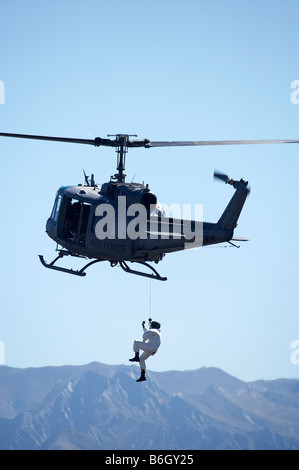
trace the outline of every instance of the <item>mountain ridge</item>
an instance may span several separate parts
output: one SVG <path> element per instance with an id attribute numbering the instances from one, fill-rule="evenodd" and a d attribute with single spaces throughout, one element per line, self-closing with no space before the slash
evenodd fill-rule
<path id="1" fill-rule="evenodd" d="M 158 450 L 209 449 L 299 449 L 299 379 L 280 379 L 269 381 L 244 382 L 215 367 L 186 371 L 148 372 L 148 381 L 137 385 L 135 381 L 140 372 L 136 365 L 108 365 L 96 362 L 79 366 L 51 366 L 22 369 L 0 366 L 0 449 L 98 449 L 113 450 L 154 449 Z"/>

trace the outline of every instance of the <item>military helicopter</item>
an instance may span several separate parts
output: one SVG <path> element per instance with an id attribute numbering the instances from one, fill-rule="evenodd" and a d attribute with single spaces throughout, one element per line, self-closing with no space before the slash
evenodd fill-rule
<path id="1" fill-rule="evenodd" d="M 234 238 L 234 229 L 249 192 L 248 182 L 242 179 L 234 180 L 219 172 L 215 172 L 214 176 L 235 188 L 235 192 L 220 218 L 216 223 L 203 222 L 181 218 L 167 217 L 156 196 L 147 185 L 125 181 L 125 159 L 129 148 L 142 148 L 187 146 L 292 143 L 299 143 L 299 140 L 243 140 L 209 141 L 169 141 L 131 140 L 138 135 L 123 134 L 107 135 L 108 138 L 83 139 L 7 133 L 0 133 L 1 137 L 10 137 L 92 145 L 97 146 L 115 147 L 117 155 L 117 172 L 109 181 L 101 185 L 96 185 L 93 174 L 90 178 L 84 173 L 86 184 L 75 186 L 63 186 L 58 189 L 52 212 L 46 223 L 46 231 L 49 237 L 57 243 L 56 249 L 58 256 L 48 264 L 40 254 L 40 262 L 47 268 L 79 276 L 85 276 L 87 267 L 99 262 L 108 261 L 112 267 L 119 265 L 125 272 L 162 281 L 166 281 L 149 262 L 159 263 L 166 254 L 200 246 L 204 246 L 226 242 L 236 246 L 233 242 L 246 239 Z M 56 265 L 64 256 L 68 256 L 90 260 L 79 271 Z M 146 268 L 148 272 L 131 268 L 128 263 L 133 263 Z"/>

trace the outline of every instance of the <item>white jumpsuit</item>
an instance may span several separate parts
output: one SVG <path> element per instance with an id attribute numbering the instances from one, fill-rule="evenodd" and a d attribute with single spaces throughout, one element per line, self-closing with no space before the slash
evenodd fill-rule
<path id="1" fill-rule="evenodd" d="M 143 352 L 144 351 L 141 355 L 139 359 L 140 369 L 142 370 L 146 370 L 146 366 L 145 361 L 147 359 L 157 351 L 161 343 L 161 332 L 157 329 L 152 329 L 148 330 L 144 327 L 143 341 L 134 340 L 133 349 L 135 353 L 139 353 L 140 348 Z"/>

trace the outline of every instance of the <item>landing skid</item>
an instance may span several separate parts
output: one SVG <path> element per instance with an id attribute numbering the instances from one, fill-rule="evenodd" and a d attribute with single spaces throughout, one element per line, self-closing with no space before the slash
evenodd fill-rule
<path id="1" fill-rule="evenodd" d="M 58 271 L 64 272 L 70 274 L 79 276 L 84 277 L 86 274 L 85 270 L 91 265 L 104 260 L 98 259 L 92 261 L 86 264 L 83 268 L 79 270 L 75 270 L 62 267 L 58 266 L 55 266 L 55 263 L 64 256 L 67 255 L 75 256 L 76 257 L 81 257 L 72 254 L 68 252 L 60 252 L 60 254 L 50 263 L 46 263 L 42 255 L 39 255 L 40 260 L 44 267 Z"/>
<path id="2" fill-rule="evenodd" d="M 82 256 L 73 254 L 67 251 L 61 250 L 58 256 L 50 263 L 46 263 L 43 256 L 39 255 L 40 260 L 44 267 L 54 270 L 78 276 L 83 277 L 86 275 L 86 269 L 94 264 L 103 261 L 107 261 L 100 259 L 96 259 L 86 264 L 83 268 L 79 270 L 75 270 L 54 265 L 58 260 L 68 255 L 81 258 L 86 258 Z M 152 272 L 148 273 L 131 269 L 126 262 L 122 261 L 110 261 L 111 267 L 115 267 L 119 264 L 124 271 L 128 273 L 162 281 L 166 281 L 168 279 L 166 277 L 162 277 L 152 266 L 145 262 L 135 262 L 149 268 Z"/>
<path id="3" fill-rule="evenodd" d="M 167 279 L 166 277 L 162 277 L 152 266 L 145 262 L 138 262 L 138 264 L 140 264 L 149 268 L 152 272 L 153 273 L 147 273 L 140 271 L 133 270 L 123 261 L 119 261 L 119 264 L 121 267 L 125 272 L 145 277 L 162 281 L 166 281 Z"/>

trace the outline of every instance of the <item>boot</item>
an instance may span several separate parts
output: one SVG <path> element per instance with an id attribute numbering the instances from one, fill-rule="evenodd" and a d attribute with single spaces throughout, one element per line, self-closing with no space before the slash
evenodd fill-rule
<path id="1" fill-rule="evenodd" d="M 139 379 L 135 381 L 138 382 L 146 381 L 145 372 L 145 370 L 141 370 L 141 375 Z"/>
<path id="2" fill-rule="evenodd" d="M 136 352 L 135 355 L 135 357 L 128 360 L 131 362 L 139 362 L 139 352 Z"/>

